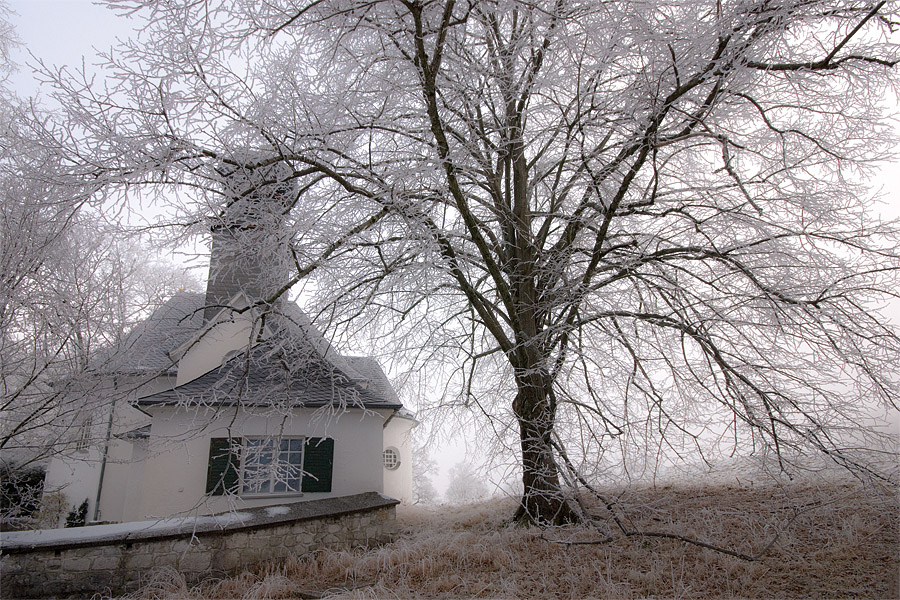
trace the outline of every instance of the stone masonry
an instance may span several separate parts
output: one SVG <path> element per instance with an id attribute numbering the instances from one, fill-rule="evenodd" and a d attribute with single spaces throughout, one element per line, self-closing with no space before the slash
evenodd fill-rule
<path id="1" fill-rule="evenodd" d="M 139 588 L 155 570 L 170 568 L 183 574 L 190 584 L 206 578 L 224 576 L 248 568 L 325 548 L 367 547 L 388 542 L 393 539 L 396 501 L 373 492 L 350 496 L 243 510 L 222 522 L 187 521 L 175 531 L 150 529 L 111 536 L 86 536 L 82 539 L 66 541 L 36 541 L 0 538 L 0 597 L 5 598 L 26 598 L 95 593 L 119 594 Z"/>

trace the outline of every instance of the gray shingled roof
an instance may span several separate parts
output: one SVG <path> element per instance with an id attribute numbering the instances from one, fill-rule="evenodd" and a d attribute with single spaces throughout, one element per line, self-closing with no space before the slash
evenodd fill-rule
<path id="1" fill-rule="evenodd" d="M 371 390 L 379 396 L 399 404 L 400 401 L 393 387 L 376 359 L 369 357 L 345 356 L 344 359 L 358 375 L 364 386 Z"/>
<path id="2" fill-rule="evenodd" d="M 327 405 L 373 408 L 400 409 L 402 404 L 393 398 L 386 397 L 351 380 L 338 370 L 326 364 L 317 357 L 298 351 L 273 350 L 265 343 L 246 353 L 238 354 L 220 367 L 176 388 L 139 399 L 138 405 L 144 407 L 162 404 L 184 403 L 217 406 L 230 405 L 296 407 L 319 407 Z"/>
<path id="3" fill-rule="evenodd" d="M 146 320 L 140 323 L 129 332 L 123 344 L 105 366 L 105 370 L 117 373 L 140 374 L 175 373 L 177 369 L 168 353 L 182 344 L 197 333 L 203 327 L 203 315 L 204 297 L 203 293 L 179 292 L 154 311 Z"/>
<path id="4" fill-rule="evenodd" d="M 322 406 L 330 404 L 371 408 L 399 409 L 403 406 L 377 362 L 368 357 L 345 357 L 338 354 L 295 303 L 286 303 L 279 306 L 279 311 L 268 316 L 267 323 L 272 335 L 248 352 L 240 352 L 220 367 L 176 388 L 138 399 L 139 406 L 179 403 L 222 405 Z M 174 297 L 137 328 L 129 338 L 133 350 L 120 360 L 119 371 L 136 372 L 176 372 L 168 353 L 202 331 L 202 294 L 180 294 Z"/>

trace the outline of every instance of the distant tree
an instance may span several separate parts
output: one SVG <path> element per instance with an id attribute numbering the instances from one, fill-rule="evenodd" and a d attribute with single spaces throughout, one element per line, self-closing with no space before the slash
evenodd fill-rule
<path id="1" fill-rule="evenodd" d="M 442 379 L 441 402 L 478 408 L 505 443 L 519 448 L 523 485 L 519 519 L 561 524 L 576 518 L 569 488 L 597 465 L 629 453 L 769 452 L 783 471 L 798 467 L 796 458 L 813 451 L 861 474 L 883 476 L 866 453 L 877 433 L 856 427 L 870 404 L 897 407 L 900 340 L 876 309 L 897 290 L 897 228 L 878 221 L 860 181 L 893 144 L 884 98 L 896 85 L 897 48 L 889 39 L 898 22 L 896 4 L 875 0 L 824 0 L 478 1 L 241 0 L 192 2 L 117 0 L 108 5 L 147 18 L 143 36 L 108 57 L 108 93 L 75 72 L 57 74 L 57 88 L 73 125 L 61 143 L 85 181 L 103 181 L 111 197 L 139 185 L 162 200 L 183 191 L 179 231 L 204 232 L 223 209 L 221 165 L 247 165 L 247 148 L 254 150 L 251 168 L 284 163 L 296 190 L 283 206 L 283 225 L 289 228 L 295 277 L 268 300 L 301 281 L 314 293 L 318 316 L 352 336 L 360 329 L 390 337 L 410 366 Z"/>
<path id="2" fill-rule="evenodd" d="M 487 486 L 482 478 L 471 463 L 461 462 L 453 466 L 449 472 L 449 482 L 445 495 L 445 499 L 448 503 L 457 504 L 471 502 L 486 498 L 489 494 Z"/>
<path id="3" fill-rule="evenodd" d="M 413 501 L 417 504 L 434 504 L 439 498 L 439 493 L 434 486 L 432 478 L 437 469 L 437 464 L 430 456 L 424 446 L 421 446 L 413 452 L 412 476 L 413 480 Z"/>

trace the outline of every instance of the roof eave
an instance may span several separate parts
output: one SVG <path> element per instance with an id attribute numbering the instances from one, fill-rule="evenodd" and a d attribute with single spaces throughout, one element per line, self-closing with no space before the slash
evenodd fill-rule
<path id="1" fill-rule="evenodd" d="M 290 406 L 291 409 L 304 408 L 320 408 L 331 405 L 347 408 L 374 410 L 399 410 L 403 409 L 403 404 L 361 403 L 347 403 L 343 405 L 333 402 L 299 402 Z M 194 407 L 209 406 L 213 403 L 207 403 L 168 398 L 158 399 L 149 396 L 139 399 L 134 405 L 138 407 L 149 408 L 160 406 L 173 406 Z M 227 407 L 238 406 L 273 406 L 272 402 L 255 402 L 243 400 L 239 401 L 231 400 L 222 400 L 214 403 L 217 406 Z"/>

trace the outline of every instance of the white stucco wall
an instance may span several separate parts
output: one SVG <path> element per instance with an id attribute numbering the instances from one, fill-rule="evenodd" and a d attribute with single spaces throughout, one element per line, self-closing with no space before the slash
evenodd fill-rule
<path id="1" fill-rule="evenodd" d="M 48 462 L 44 486 L 44 494 L 57 493 L 63 494 L 65 498 L 66 511 L 76 508 L 86 499 L 89 501 L 87 517 L 89 521 L 93 515 L 100 470 L 101 456 L 99 447 L 93 447 L 84 452 L 74 452 L 55 456 Z M 63 526 L 65 522 L 65 514 L 63 514 L 58 525 Z"/>
<path id="2" fill-rule="evenodd" d="M 400 455 L 400 462 L 398 468 L 391 470 L 386 468 L 382 465 L 384 476 L 384 493 L 389 496 L 408 504 L 413 502 L 412 475 L 412 447 L 411 432 L 416 422 L 409 418 L 398 416 L 389 421 L 384 428 L 384 436 L 383 449 L 396 448 Z"/>
<path id="3" fill-rule="evenodd" d="M 220 366 L 228 353 L 246 349 L 255 332 L 255 325 L 253 320 L 249 313 L 229 313 L 231 318 L 224 318 L 213 327 L 204 331 L 197 337 L 188 342 L 179 352 L 183 352 L 179 360 L 176 385 L 181 385 L 189 382 Z"/>
<path id="4" fill-rule="evenodd" d="M 134 442 L 130 440 L 124 440 L 113 438 L 110 442 L 104 476 L 104 483 L 100 497 L 100 511 L 98 517 L 100 521 L 121 521 L 125 511 L 126 502 L 129 494 L 135 487 L 139 489 L 141 485 L 140 479 L 133 476 L 139 474 L 141 465 L 134 461 Z"/>
<path id="5" fill-rule="evenodd" d="M 109 396 L 109 402 L 98 402 L 95 410 L 91 412 L 90 446 L 83 450 L 76 450 L 74 445 L 51 459 L 48 464 L 45 480 L 45 492 L 58 492 L 63 494 L 69 508 L 78 506 L 87 498 L 89 502 L 87 518 L 90 522 L 94 517 L 104 449 L 109 439 L 100 504 L 100 520 L 121 521 L 127 494 L 134 486 L 134 456 L 133 441 L 124 436 L 128 432 L 150 425 L 150 416 L 130 404 L 140 395 L 170 388 L 174 382 L 174 378 L 160 377 L 148 382 L 138 377 L 110 376 L 97 385 L 96 394 Z M 77 423 L 73 428 L 73 439 L 77 437 L 78 429 Z M 109 409 L 115 408 L 111 424 Z"/>
<path id="6" fill-rule="evenodd" d="M 181 514 L 212 514 L 236 508 L 256 506 L 292 500 L 305 500 L 347 495 L 369 491 L 384 492 L 383 466 L 382 462 L 384 414 L 351 409 L 339 415 L 330 417 L 309 409 L 296 409 L 293 414 L 260 415 L 233 408 L 220 409 L 217 413 L 207 409 L 189 409 L 167 406 L 149 408 L 154 417 L 147 457 L 143 467 L 143 483 L 139 502 L 126 506 L 121 520 L 137 520 Z M 334 439 L 334 466 L 331 492 L 284 495 L 256 496 L 249 498 L 205 495 L 210 438 L 228 436 L 230 430 L 234 436 L 290 436 L 329 437 Z"/>

